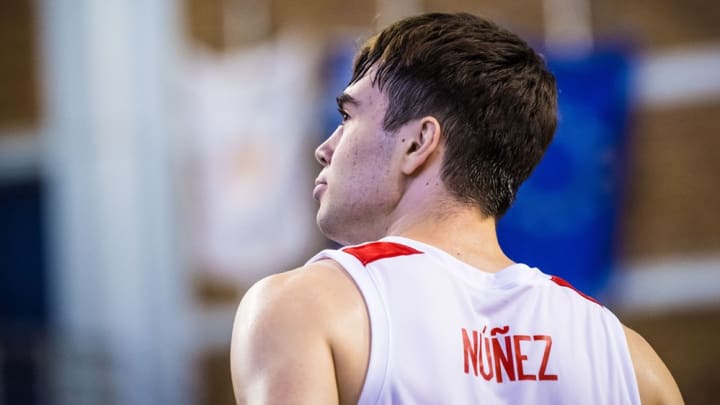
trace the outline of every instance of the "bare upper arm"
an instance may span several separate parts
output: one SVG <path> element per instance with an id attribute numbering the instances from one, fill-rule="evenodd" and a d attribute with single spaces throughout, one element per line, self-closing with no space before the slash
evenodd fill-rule
<path id="1" fill-rule="evenodd" d="M 297 269 L 291 272 L 274 275 L 260 281 L 246 293 L 239 306 L 233 328 L 231 351 L 231 373 L 237 403 L 268 404 L 338 404 L 332 353 L 324 327 L 325 308 L 322 304 L 321 286 L 314 285 Z"/>
<path id="2" fill-rule="evenodd" d="M 647 341 L 640 335 L 632 329 L 625 327 L 625 333 L 627 340 L 630 353 L 632 359 L 642 403 L 646 405 L 649 404 L 682 404 L 684 403 L 678 387 L 669 370 Z"/>

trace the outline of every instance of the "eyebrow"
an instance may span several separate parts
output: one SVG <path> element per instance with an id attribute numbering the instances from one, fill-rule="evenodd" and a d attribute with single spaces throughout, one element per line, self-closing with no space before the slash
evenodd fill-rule
<path id="1" fill-rule="evenodd" d="M 342 93 L 336 97 L 336 101 L 338 106 L 338 108 L 343 109 L 345 105 L 346 104 L 350 104 L 354 106 L 358 106 L 360 104 L 358 100 L 346 93 Z"/>

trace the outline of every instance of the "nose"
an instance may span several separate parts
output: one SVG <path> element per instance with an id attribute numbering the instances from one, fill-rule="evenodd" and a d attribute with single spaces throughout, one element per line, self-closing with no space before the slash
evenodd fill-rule
<path id="1" fill-rule="evenodd" d="M 336 136 L 340 130 L 341 126 L 333 132 L 333 134 L 317 147 L 314 153 L 316 159 L 321 165 L 325 167 L 329 165 L 331 161 L 334 150 L 333 142 L 335 141 Z"/>

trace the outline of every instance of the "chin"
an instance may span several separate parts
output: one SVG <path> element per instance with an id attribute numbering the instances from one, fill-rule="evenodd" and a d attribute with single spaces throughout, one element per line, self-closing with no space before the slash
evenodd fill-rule
<path id="1" fill-rule="evenodd" d="M 327 214 L 325 216 L 321 205 L 316 216 L 316 224 L 320 232 L 328 239 L 337 243 L 343 244 L 335 234 L 332 229 L 327 218 Z"/>
<path id="2" fill-rule="evenodd" d="M 339 230 L 349 228 L 349 226 L 342 226 L 340 223 L 329 220 L 327 216 L 322 215 L 322 211 L 319 211 L 316 220 L 317 227 L 326 238 L 341 245 L 350 245 L 359 243 L 363 241 L 342 232 Z"/>
<path id="3" fill-rule="evenodd" d="M 348 245 L 353 243 L 348 240 L 348 238 L 344 237 L 336 232 L 335 232 L 329 227 L 325 224 L 319 220 L 318 220 L 317 224 L 318 228 L 323 235 L 328 239 L 339 244 L 344 245 Z"/>
<path id="4" fill-rule="evenodd" d="M 352 245 L 379 239 L 385 236 L 379 229 L 375 229 L 372 225 L 376 225 L 369 221 L 364 217 L 358 216 L 356 212 L 349 212 L 345 209 L 340 209 L 330 210 L 329 205 L 321 204 L 316 215 L 316 223 L 321 233 L 327 238 L 342 245 Z"/>

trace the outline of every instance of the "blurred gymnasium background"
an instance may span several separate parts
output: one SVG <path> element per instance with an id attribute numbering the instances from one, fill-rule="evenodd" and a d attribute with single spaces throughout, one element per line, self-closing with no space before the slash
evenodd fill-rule
<path id="1" fill-rule="evenodd" d="M 315 230 L 312 182 L 318 170 L 311 151 L 337 124 L 334 97 L 345 85 L 355 44 L 389 21 L 423 11 L 467 11 L 484 15 L 521 34 L 545 54 L 561 88 L 561 121 L 556 140 L 531 180 L 522 188 L 516 206 L 500 223 L 500 237 L 512 256 L 562 276 L 602 301 L 653 344 L 674 374 L 688 403 L 712 403 L 720 394 L 720 38 L 720 3 L 707 0 L 604 1 L 574 0 L 471 1 L 467 0 L 384 0 L 351 2 L 270 0 L 2 0 L 0 8 L 0 404 L 233 404 L 228 361 L 230 334 L 235 308 L 247 286 L 264 275 L 296 267 L 329 243 Z"/>

